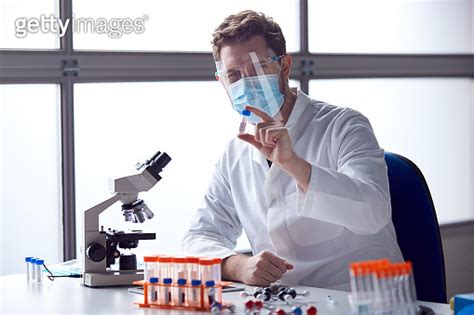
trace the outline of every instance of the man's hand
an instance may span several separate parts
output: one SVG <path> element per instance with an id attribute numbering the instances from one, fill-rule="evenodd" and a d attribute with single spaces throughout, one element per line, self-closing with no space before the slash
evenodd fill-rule
<path id="1" fill-rule="evenodd" d="M 305 192 L 308 190 L 311 174 L 311 165 L 305 160 L 297 156 L 293 149 L 288 130 L 281 122 L 274 121 L 273 118 L 256 108 L 249 106 L 244 108 L 261 118 L 262 122 L 256 124 L 255 135 L 247 134 L 239 134 L 238 138 L 251 144 L 257 148 L 267 159 L 272 161 L 294 178 L 301 189 Z"/>
<path id="2" fill-rule="evenodd" d="M 286 271 L 293 269 L 293 265 L 288 262 L 284 259 L 277 256 L 268 251 L 264 251 L 254 256 L 238 255 L 228 257 L 222 264 L 222 271 L 224 278 L 231 280 L 238 281 L 249 285 L 262 286 L 267 286 L 276 281 L 279 280 Z"/>
<path id="3" fill-rule="evenodd" d="M 283 123 L 274 121 L 273 118 L 262 111 L 249 105 L 244 108 L 262 119 L 262 122 L 256 124 L 255 129 L 255 135 L 247 134 L 239 134 L 238 138 L 253 145 L 268 159 L 280 166 L 290 162 L 295 158 L 296 154 L 294 153 L 289 135 L 288 130 Z"/>

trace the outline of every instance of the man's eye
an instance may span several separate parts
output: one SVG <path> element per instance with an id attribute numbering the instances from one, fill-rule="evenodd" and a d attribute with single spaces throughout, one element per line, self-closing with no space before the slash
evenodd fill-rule
<path id="1" fill-rule="evenodd" d="M 240 79 L 240 73 L 236 72 L 237 71 L 233 71 L 228 73 L 228 77 L 231 79 Z"/>

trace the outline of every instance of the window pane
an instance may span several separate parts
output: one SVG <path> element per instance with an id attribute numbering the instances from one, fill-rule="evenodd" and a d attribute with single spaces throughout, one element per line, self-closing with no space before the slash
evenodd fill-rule
<path id="1" fill-rule="evenodd" d="M 183 51 L 211 51 L 210 43 L 213 31 L 223 20 L 227 16 L 245 9 L 251 9 L 262 12 L 274 18 L 281 27 L 286 37 L 288 51 L 296 51 L 299 47 L 299 23 L 298 0 L 287 1 L 276 4 L 272 0 L 254 1 L 249 0 L 235 1 L 215 1 L 211 0 L 193 1 L 166 1 L 142 0 L 133 2 L 122 0 L 95 1 L 91 0 L 75 0 L 73 9 L 76 19 L 81 25 L 85 24 L 84 18 L 90 19 L 88 23 L 98 25 L 100 17 L 106 19 L 108 26 L 119 22 L 111 20 L 118 18 L 144 19 L 145 33 L 137 34 L 135 29 L 129 34 L 123 34 L 118 38 L 112 38 L 120 33 L 112 32 L 113 27 L 109 27 L 109 33 L 101 29 L 95 32 L 75 32 L 74 45 L 75 49 L 130 50 Z"/>
<path id="2" fill-rule="evenodd" d="M 156 232 L 157 237 L 156 241 L 141 241 L 137 255 L 142 251 L 168 253 L 178 253 L 185 232 L 189 227 L 191 217 L 201 204 L 216 163 L 223 152 L 227 143 L 238 131 L 240 118 L 233 110 L 222 86 L 217 82 L 155 82 L 145 83 L 76 84 L 75 89 L 76 184 L 77 204 L 78 240 L 82 240 L 83 211 L 110 197 L 108 186 L 108 179 L 134 174 L 135 163 L 139 161 L 143 162 L 158 150 L 167 152 L 173 159 L 161 173 L 163 178 L 155 187 L 141 196 L 155 214 L 154 218 L 142 224 L 124 223 L 119 202 L 101 215 L 101 225 L 117 229 L 141 229 L 147 232 Z M 249 248 L 248 242 L 244 236 L 239 246 Z"/>
<path id="3" fill-rule="evenodd" d="M 59 16 L 59 0 L 2 0 L 0 3 L 0 49 L 5 48 L 10 48 L 19 49 L 23 48 L 46 49 L 56 49 L 60 47 L 60 43 L 58 34 L 51 31 L 57 29 L 56 21 Z"/>
<path id="4" fill-rule="evenodd" d="M 57 263 L 62 260 L 62 227 L 60 149 L 60 123 L 59 88 L 55 85 L 0 85 L 0 204 L 0 240 L 2 251 L 2 257 L 0 274 L 23 273 L 25 268 L 22 262 L 27 255 L 44 258 L 47 263 Z"/>
<path id="5" fill-rule="evenodd" d="M 338 0 L 309 1 L 309 26 L 310 50 L 314 52 L 327 53 L 470 53 L 474 52 L 473 16 L 474 2 L 470 0 L 392 0 L 388 1 L 366 0 L 356 1 Z"/>
<path id="6" fill-rule="evenodd" d="M 438 215 L 438 220 L 443 223 L 474 218 L 474 158 L 472 149 L 474 145 L 474 113 L 473 109 L 474 89 L 474 81 L 466 79 L 345 79 L 343 80 L 316 80 L 310 82 L 310 90 L 314 98 L 336 105 L 350 107 L 360 111 L 370 120 L 381 147 L 388 151 L 403 155 L 412 160 L 420 168 L 428 183 Z"/>

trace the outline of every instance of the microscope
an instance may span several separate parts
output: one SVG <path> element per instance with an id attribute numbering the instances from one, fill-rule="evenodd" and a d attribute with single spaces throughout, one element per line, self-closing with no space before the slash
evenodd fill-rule
<path id="1" fill-rule="evenodd" d="M 160 172 L 171 160 L 167 153 L 159 151 L 144 163 L 138 163 L 136 167 L 138 174 L 109 180 L 110 189 L 114 195 L 110 198 L 84 212 L 84 232 L 83 285 L 90 287 L 99 287 L 131 285 L 133 281 L 142 280 L 144 276 L 142 269 L 137 269 L 137 263 L 136 256 L 130 250 L 137 247 L 140 240 L 156 239 L 155 233 L 144 233 L 138 230 L 134 230 L 128 233 L 111 229 L 104 230 L 103 226 L 99 229 L 99 214 L 104 211 L 118 201 L 122 202 L 122 211 L 125 221 L 136 223 L 142 223 L 147 219 L 152 219 L 154 214 L 147 206 L 144 201 L 138 198 L 139 193 L 150 190 L 161 179 Z M 114 264 L 117 258 L 119 262 L 119 270 L 113 270 L 109 267 Z M 116 248 L 124 249 L 123 254 Z"/>

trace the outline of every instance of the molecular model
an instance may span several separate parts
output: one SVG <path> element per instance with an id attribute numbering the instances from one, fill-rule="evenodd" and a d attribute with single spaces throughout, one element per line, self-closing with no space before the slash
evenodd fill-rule
<path id="1" fill-rule="evenodd" d="M 242 298 L 249 298 L 245 303 L 245 310 L 246 314 L 262 314 L 263 309 L 266 309 L 268 314 L 284 315 L 289 314 L 300 315 L 304 314 L 313 315 L 317 315 L 317 308 L 314 306 L 294 300 L 299 296 L 304 297 L 310 297 L 310 291 L 305 291 L 298 293 L 295 289 L 284 286 L 274 285 L 270 287 L 256 287 L 252 294 L 244 291 L 240 294 Z M 291 307 L 291 311 L 286 311 L 282 306 Z"/>

